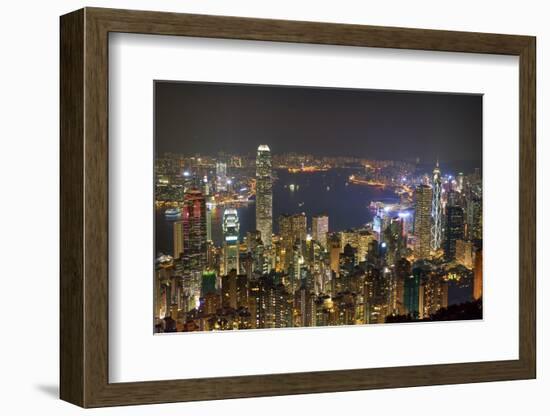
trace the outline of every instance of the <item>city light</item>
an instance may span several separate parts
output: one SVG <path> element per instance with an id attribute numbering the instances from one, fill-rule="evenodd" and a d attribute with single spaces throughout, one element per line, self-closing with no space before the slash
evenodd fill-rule
<path id="1" fill-rule="evenodd" d="M 275 157 L 267 145 L 258 145 L 255 157 L 229 155 L 202 157 L 202 165 L 196 168 L 198 159 L 179 157 L 176 164 L 194 167 L 179 174 L 170 163 L 157 171 L 155 206 L 159 213 L 156 220 L 157 242 L 155 264 L 155 332 L 179 332 L 374 324 L 431 320 L 443 313 L 448 305 L 470 301 L 473 312 L 464 319 L 478 319 L 476 305 L 480 305 L 482 206 L 481 177 L 462 173 L 461 185 L 447 171 L 442 177 L 437 165 L 430 174 L 406 162 L 371 161 L 368 168 L 342 174 L 339 161 L 295 154 Z M 435 238 L 437 211 L 440 216 L 441 241 Z M 348 160 L 346 170 L 368 165 Z M 362 215 L 356 215 L 357 207 L 362 207 Z"/>

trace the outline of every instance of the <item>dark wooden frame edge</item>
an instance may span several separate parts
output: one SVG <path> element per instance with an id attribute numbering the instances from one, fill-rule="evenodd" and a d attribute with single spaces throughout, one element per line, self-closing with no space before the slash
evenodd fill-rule
<path id="1" fill-rule="evenodd" d="M 536 79 L 536 37 L 524 36 L 290 21 L 93 8 L 85 8 L 60 17 L 60 170 L 60 398 L 83 407 L 93 407 L 295 394 L 527 379 L 536 378 L 536 146 L 535 139 Z M 108 383 L 108 36 L 109 32 L 119 32 L 375 47 L 512 55 L 518 56 L 520 64 L 520 180 L 519 355 L 518 360 L 329 371 L 317 372 L 127 383 Z"/>

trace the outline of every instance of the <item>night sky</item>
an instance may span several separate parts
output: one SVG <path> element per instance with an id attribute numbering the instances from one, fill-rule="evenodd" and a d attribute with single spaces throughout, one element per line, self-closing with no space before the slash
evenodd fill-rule
<path id="1" fill-rule="evenodd" d="M 464 162 L 481 166 L 482 142 L 482 95 L 378 91 L 373 90 L 264 86 L 241 84 L 195 83 L 155 81 L 155 144 L 157 154 L 172 152 L 190 155 L 196 154 L 215 155 L 220 151 L 242 154 L 254 154 L 258 144 L 264 143 L 269 145 L 273 153 L 309 153 L 319 156 L 353 156 L 377 159 L 413 160 L 418 156 L 423 163 L 438 159 L 449 162 Z"/>

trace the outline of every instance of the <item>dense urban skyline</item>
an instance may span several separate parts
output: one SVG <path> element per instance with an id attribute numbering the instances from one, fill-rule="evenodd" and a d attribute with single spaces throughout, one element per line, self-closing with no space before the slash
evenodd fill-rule
<path id="1" fill-rule="evenodd" d="M 419 113 L 410 107 L 405 118 L 403 104 L 411 105 L 410 96 L 424 103 L 421 113 L 441 98 L 455 103 L 458 96 L 442 95 L 433 102 L 426 95 L 285 88 L 267 93 L 265 88 L 216 86 L 214 96 L 210 84 L 202 84 L 186 97 L 187 105 L 196 104 L 193 111 L 184 106 L 171 110 L 187 114 L 175 124 L 167 123 L 165 112 L 156 111 L 155 123 L 172 132 L 170 140 L 163 134 L 156 134 L 155 185 L 154 331 L 158 333 L 375 324 L 420 321 L 478 319 L 482 318 L 482 260 L 483 240 L 481 138 L 473 149 L 462 150 L 468 170 L 457 164 L 443 163 L 453 150 L 478 137 L 462 131 L 463 140 L 459 143 L 448 135 L 426 136 L 420 141 L 398 139 L 402 146 L 395 146 L 390 138 L 395 129 L 392 119 L 419 126 L 408 138 L 437 125 L 455 133 L 461 119 L 463 128 L 472 121 L 461 111 L 454 112 L 451 120 L 433 107 L 430 119 L 409 120 Z M 367 108 L 354 112 L 359 100 L 375 99 L 379 106 L 366 112 L 368 120 L 377 120 L 379 131 L 376 145 L 349 132 L 359 129 L 358 118 Z M 266 93 L 260 111 L 252 112 L 249 91 Z M 274 115 L 293 112 L 292 123 L 287 118 L 285 139 L 275 139 L 282 121 Z M 481 121 L 480 96 L 468 109 Z M 285 105 L 274 106 L 274 96 L 286 97 Z M 261 137 L 252 137 L 259 123 L 265 128 Z M 338 131 L 342 132 L 338 140 L 324 140 Z M 181 95 L 180 84 L 166 84 Z M 174 142 L 189 143 L 168 151 Z M 319 127 L 330 126 L 331 131 L 321 133 Z M 209 116 L 211 129 L 202 125 Z M 194 130 L 206 136 L 190 136 Z"/>
<path id="2" fill-rule="evenodd" d="M 481 167 L 482 95 L 384 91 L 353 89 L 287 87 L 238 84 L 198 83 L 156 81 L 155 86 L 155 147 L 157 155 L 169 152 L 188 154 L 212 154 L 220 151 L 249 154 L 259 141 L 274 149 L 276 153 L 296 152 L 327 156 L 352 156 L 382 159 L 413 160 L 419 157 L 424 164 L 438 159 L 449 161 L 467 161 Z M 347 146 L 339 146 L 344 140 Z"/>

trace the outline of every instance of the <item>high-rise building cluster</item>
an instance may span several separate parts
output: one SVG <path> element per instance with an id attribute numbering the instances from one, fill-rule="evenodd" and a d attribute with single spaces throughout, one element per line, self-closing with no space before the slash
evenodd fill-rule
<path id="1" fill-rule="evenodd" d="M 481 177 L 479 170 L 470 175 L 458 174 L 456 178 L 442 175 L 438 162 L 431 177 L 424 175 L 402 181 L 401 189 L 410 190 L 410 198 L 401 195 L 402 204 L 394 206 L 380 202 L 371 205 L 375 211 L 372 220 L 356 228 L 342 230 L 330 229 L 330 216 L 322 212 L 323 204 L 319 203 L 319 212 L 309 217 L 303 212 L 273 215 L 273 185 L 275 178 L 271 150 L 266 144 L 257 148 L 253 177 L 248 182 L 242 179 L 236 187 L 248 193 L 248 186 L 255 191 L 255 230 L 243 233 L 233 183 L 225 159 L 233 166 L 247 164 L 246 159 L 227 157 L 209 162 L 215 167 L 215 174 L 187 175 L 182 200 L 167 210 L 166 215 L 175 216 L 172 224 L 173 252 L 171 256 L 158 256 L 155 267 L 155 331 L 163 332 L 302 327 L 367 324 L 436 319 L 445 319 L 445 310 L 451 304 L 480 301 L 482 294 L 482 206 Z M 221 196 L 221 244 L 214 244 L 210 191 Z M 390 165 L 401 177 L 403 164 Z M 380 173 L 380 168 L 373 164 L 366 170 Z M 172 191 L 162 189 L 167 196 Z"/>

